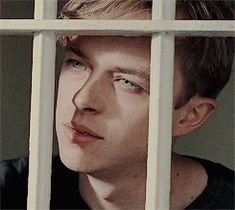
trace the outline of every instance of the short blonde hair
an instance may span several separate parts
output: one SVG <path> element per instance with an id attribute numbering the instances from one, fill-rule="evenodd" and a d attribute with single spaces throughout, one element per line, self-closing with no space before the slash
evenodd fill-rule
<path id="1" fill-rule="evenodd" d="M 67 18 L 72 19 L 117 19 L 122 18 L 120 19 L 125 19 L 129 16 L 146 10 L 150 12 L 151 8 L 151 1 L 147 0 L 71 0 L 64 6 L 61 12 L 61 17 L 65 19 Z"/>

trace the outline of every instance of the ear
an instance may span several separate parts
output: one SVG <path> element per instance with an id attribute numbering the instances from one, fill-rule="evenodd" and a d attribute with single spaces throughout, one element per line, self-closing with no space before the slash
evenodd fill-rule
<path id="1" fill-rule="evenodd" d="M 196 96 L 192 98 L 191 98 L 189 102 L 179 109 L 177 110 L 175 109 L 173 113 L 173 137 L 177 137 L 182 136 L 189 133 L 193 131 L 202 125 L 211 115 L 215 111 L 216 107 L 216 102 L 214 99 L 197 96 Z"/>

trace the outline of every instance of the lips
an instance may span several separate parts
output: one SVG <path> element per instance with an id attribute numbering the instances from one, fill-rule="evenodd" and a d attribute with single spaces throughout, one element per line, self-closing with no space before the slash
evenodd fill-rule
<path id="1" fill-rule="evenodd" d="M 88 143 L 91 142 L 93 142 L 99 140 L 103 140 L 104 138 L 89 128 L 83 125 L 80 125 L 74 122 L 70 122 L 72 123 L 64 124 L 65 128 L 65 132 L 66 136 L 70 138 L 72 142 L 72 143 L 77 144 L 81 146 L 83 146 Z"/>

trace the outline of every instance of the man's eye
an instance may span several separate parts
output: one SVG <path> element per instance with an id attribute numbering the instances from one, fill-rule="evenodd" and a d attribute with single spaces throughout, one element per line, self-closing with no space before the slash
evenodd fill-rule
<path id="1" fill-rule="evenodd" d="M 70 59 L 65 62 L 70 66 L 75 69 L 83 70 L 87 70 L 87 67 L 83 64 L 77 60 L 73 59 Z"/>
<path id="2" fill-rule="evenodd" d="M 123 78 L 118 78 L 114 80 L 117 81 L 123 86 L 128 89 L 133 90 L 141 90 L 142 88 L 141 86 L 127 79 Z"/>
<path id="3" fill-rule="evenodd" d="M 126 79 L 120 79 L 121 84 L 122 84 L 126 87 L 131 88 L 135 88 L 136 86 L 134 83 Z"/>

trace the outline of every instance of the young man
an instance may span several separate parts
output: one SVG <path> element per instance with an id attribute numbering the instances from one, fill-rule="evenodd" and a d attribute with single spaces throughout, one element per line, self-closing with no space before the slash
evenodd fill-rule
<path id="1" fill-rule="evenodd" d="M 54 158 L 52 178 L 51 208 L 58 209 L 104 209 L 110 210 L 133 209 L 144 209 L 145 203 L 147 151 L 150 61 L 150 37 L 68 36 L 60 38 L 65 47 L 65 57 L 60 76 L 56 116 L 56 124 L 61 162 L 58 158 Z M 228 80 L 231 72 L 234 49 L 233 38 L 191 38 L 176 38 L 175 72 L 174 79 L 173 142 L 178 137 L 191 132 L 203 124 L 215 110 L 216 106 L 215 98 Z M 234 209 L 233 172 L 223 166 L 205 160 L 172 154 L 172 182 L 170 200 L 171 209 Z M 62 18 L 81 19 L 151 19 L 151 1 L 139 0 L 111 0 L 107 1 L 97 0 L 73 0 L 64 6 L 62 13 Z M 18 161 L 6 161 L 2 163 L 2 196 L 3 208 L 25 208 L 27 191 L 27 159 Z M 208 1 L 204 0 L 192 1 L 188 0 L 177 2 L 177 19 L 233 19 L 234 5 L 229 1 Z"/>

